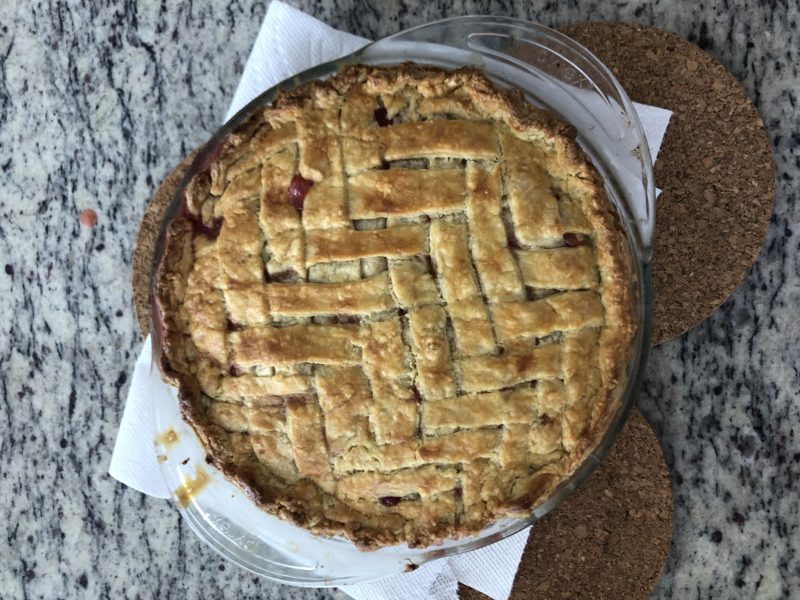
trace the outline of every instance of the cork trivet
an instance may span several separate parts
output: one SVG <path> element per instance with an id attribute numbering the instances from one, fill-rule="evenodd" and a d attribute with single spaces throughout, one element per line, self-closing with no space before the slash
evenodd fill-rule
<path id="1" fill-rule="evenodd" d="M 668 470 L 659 445 L 652 430 L 638 410 L 634 409 L 608 456 L 584 484 L 563 504 L 533 526 L 512 590 L 511 599 L 534 598 L 544 600 L 567 598 L 574 599 L 608 600 L 645 599 L 660 576 L 671 541 L 672 513 L 672 497 Z M 461 600 L 486 599 L 485 595 L 463 585 L 458 589 Z"/>
<path id="2" fill-rule="evenodd" d="M 150 200 L 142 219 L 135 244 L 132 262 L 132 283 L 133 299 L 137 321 L 142 335 L 147 336 L 149 329 L 149 280 L 151 275 L 153 255 L 157 241 L 158 235 L 163 214 L 172 199 L 176 189 L 186 171 L 194 159 L 198 150 L 195 150 L 167 175 Z"/>
<path id="3" fill-rule="evenodd" d="M 594 52 L 614 73 L 633 100 L 674 111 L 655 166 L 656 185 L 664 191 L 657 201 L 652 274 L 654 303 L 653 310 L 653 342 L 654 346 L 683 333 L 701 322 L 736 289 L 759 254 L 772 212 L 774 189 L 773 158 L 770 143 L 760 117 L 748 94 L 731 73 L 703 50 L 671 33 L 639 24 L 614 22 L 574 24 L 561 30 Z"/>

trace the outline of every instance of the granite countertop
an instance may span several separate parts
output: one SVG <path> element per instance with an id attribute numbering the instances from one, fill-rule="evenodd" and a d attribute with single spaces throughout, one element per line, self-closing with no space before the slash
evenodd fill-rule
<path id="1" fill-rule="evenodd" d="M 265 11 L 266 0 L 176 2 L 118 1 L 102 9 L 92 2 L 0 2 L 0 376 L 0 598 L 188 598 L 226 596 L 241 598 L 329 598 L 332 592 L 288 588 L 263 581 L 222 561 L 196 539 L 167 501 L 144 497 L 106 475 L 133 363 L 140 346 L 129 285 L 132 247 L 147 200 L 162 177 L 221 122 Z M 587 20 L 630 20 L 656 25 L 697 42 L 736 74 L 758 106 L 775 149 L 777 188 L 774 213 L 761 257 L 734 295 L 702 325 L 653 351 L 639 405 L 661 439 L 671 471 L 675 493 L 675 540 L 666 570 L 654 598 L 800 598 L 800 487 L 800 368 L 800 261 L 796 186 L 800 181 L 800 69 L 800 14 L 794 2 L 708 1 L 697 6 L 665 0 L 614 2 L 387 2 L 383 8 L 355 0 L 304 0 L 292 3 L 338 28 L 374 38 L 429 20 L 472 12 L 522 16 L 553 26 Z M 81 226 L 78 213 L 90 207 L 98 213 L 95 227 Z"/>

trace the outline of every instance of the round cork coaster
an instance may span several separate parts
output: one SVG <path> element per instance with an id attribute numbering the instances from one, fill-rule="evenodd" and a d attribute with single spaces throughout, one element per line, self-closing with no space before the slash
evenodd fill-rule
<path id="1" fill-rule="evenodd" d="M 574 599 L 608 600 L 646 599 L 661 574 L 672 538 L 672 496 L 669 475 L 660 446 L 652 430 L 638 410 L 634 409 L 610 453 L 585 483 L 563 504 L 534 525 L 520 563 L 510 599 L 540 598 L 544 600 L 567 598 Z M 458 589 L 461 600 L 486 599 L 485 595 L 463 585 Z"/>
<path id="2" fill-rule="evenodd" d="M 593 52 L 612 70 L 633 101 L 669 109 L 674 112 L 655 165 L 655 182 L 663 191 L 656 204 L 656 223 L 652 267 L 653 295 L 653 342 L 654 346 L 690 330 L 704 319 L 731 294 L 746 275 L 760 252 L 772 212 L 774 189 L 774 166 L 771 146 L 761 118 L 745 90 L 727 69 L 697 46 L 669 32 L 638 24 L 612 22 L 574 24 L 561 30 Z"/>
<path id="3" fill-rule="evenodd" d="M 194 159 L 199 149 L 197 149 L 188 156 L 174 169 L 167 176 L 160 185 L 150 200 L 141 222 L 134 248 L 134 252 L 132 260 L 132 287 L 134 307 L 139 328 L 144 337 L 149 333 L 149 284 L 152 268 L 153 257 L 163 215 L 173 196 L 182 178 Z"/>

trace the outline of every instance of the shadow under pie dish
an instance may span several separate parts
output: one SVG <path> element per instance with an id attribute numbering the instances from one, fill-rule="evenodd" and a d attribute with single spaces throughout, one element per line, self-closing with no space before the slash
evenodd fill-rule
<path id="1" fill-rule="evenodd" d="M 532 107 L 518 92 L 498 89 L 474 68 L 452 71 L 406 64 L 395 67 L 348 66 L 326 81 L 313 81 L 279 94 L 272 105 L 252 113 L 196 168 L 166 226 L 163 251 L 154 277 L 154 313 L 162 374 L 179 388 L 181 413 L 202 441 L 210 461 L 266 511 L 318 534 L 344 536 L 365 549 L 405 543 L 413 547 L 472 534 L 503 517 L 528 515 L 569 476 L 603 436 L 623 391 L 635 327 L 631 261 L 624 233 L 599 176 L 575 142 L 573 130 L 550 113 Z"/>

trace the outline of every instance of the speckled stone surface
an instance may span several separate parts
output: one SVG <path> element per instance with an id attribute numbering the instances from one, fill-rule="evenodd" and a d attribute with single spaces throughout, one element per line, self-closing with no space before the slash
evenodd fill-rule
<path id="1" fill-rule="evenodd" d="M 203 141 L 223 117 L 268 3 L 259 0 L 166 2 L 150 0 L 101 3 L 56 1 L 0 4 L 0 440 L 0 598 L 329 598 L 330 592 L 283 587 L 265 582 L 223 563 L 197 540 L 166 501 L 147 498 L 114 482 L 106 473 L 128 384 L 127 375 L 141 344 L 131 304 L 130 257 L 140 217 L 157 182 L 190 150 Z M 290 2 L 338 28 L 372 38 L 429 20 L 466 13 L 497 13 L 530 18 L 552 26 L 584 20 L 636 20 L 670 30 L 698 43 L 737 75 L 757 104 L 775 148 L 777 188 L 774 215 L 761 257 L 735 294 L 702 325 L 653 351 L 640 406 L 662 441 L 675 483 L 675 539 L 665 574 L 652 596 L 656 598 L 791 598 L 800 596 L 800 429 L 795 424 L 800 418 L 800 208 L 795 197 L 800 178 L 800 68 L 800 16 L 795 2 L 751 3 L 733 0 L 695 4 L 664 1 L 590 2 L 391 2 L 370 4 L 355 0 Z M 78 222 L 81 209 L 95 209 L 98 223 L 89 229 Z"/>

